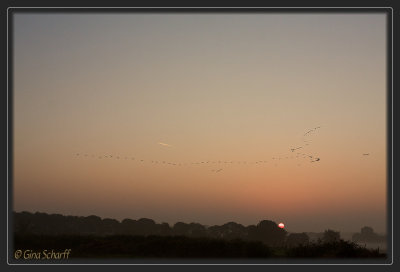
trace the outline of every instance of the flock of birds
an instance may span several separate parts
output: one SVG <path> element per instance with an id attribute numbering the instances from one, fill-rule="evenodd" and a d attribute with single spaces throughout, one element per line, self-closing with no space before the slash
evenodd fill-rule
<path id="1" fill-rule="evenodd" d="M 268 163 L 268 160 L 248 161 L 236 161 L 220 160 L 216 161 L 214 160 L 191 162 L 173 162 L 161 160 L 148 160 L 140 159 L 130 156 L 125 156 L 108 154 L 104 155 L 97 155 L 85 153 L 75 153 L 76 158 L 108 159 L 123 160 L 127 160 L 134 161 L 140 163 L 163 164 L 163 165 L 178 166 L 201 165 L 230 165 L 234 164 L 249 165 L 260 165 Z M 319 126 L 314 128 L 307 131 L 303 136 L 303 145 L 298 146 L 290 148 L 291 153 L 288 155 L 276 157 L 271 158 L 276 167 L 278 162 L 282 160 L 293 159 L 307 159 L 310 163 L 319 162 L 321 159 L 317 157 L 310 154 L 299 152 L 297 151 L 304 150 L 312 142 L 309 136 L 321 128 Z M 217 168 L 215 169 L 211 169 L 211 172 L 220 173 L 224 168 Z M 301 162 L 296 165 L 301 166 Z M 365 155 L 370 155 L 368 154 L 362 154 Z"/>

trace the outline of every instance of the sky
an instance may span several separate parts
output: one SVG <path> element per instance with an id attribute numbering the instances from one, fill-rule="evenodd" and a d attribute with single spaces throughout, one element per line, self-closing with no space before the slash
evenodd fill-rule
<path id="1" fill-rule="evenodd" d="M 371 226 L 377 232 L 386 232 L 387 183 L 386 120 L 386 15 L 382 13 L 67 13 L 15 12 L 13 16 L 13 210 L 87 216 L 92 214 L 105 218 L 150 218 L 159 223 L 196 222 L 207 225 L 222 224 L 233 221 L 246 225 L 255 224 L 264 219 L 285 223 L 288 232 L 321 231 L 329 228 L 341 231 L 358 231 L 364 226 Z"/>

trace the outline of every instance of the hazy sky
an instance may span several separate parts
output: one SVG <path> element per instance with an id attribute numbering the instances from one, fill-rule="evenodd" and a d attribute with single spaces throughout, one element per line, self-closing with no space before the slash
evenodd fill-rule
<path id="1" fill-rule="evenodd" d="M 357 231 L 366 224 L 381 233 L 386 230 L 386 165 L 386 18 L 385 14 L 283 13 L 165 14 L 115 13 L 17 13 L 13 15 L 14 170 L 14 211 L 36 211 L 74 215 L 94 215 L 118 219 L 147 217 L 159 222 L 197 222 L 209 225 L 233 221 L 246 225 L 268 219 L 285 223 L 288 231 L 322 231 L 328 228 L 344 231 Z M 298 153 L 319 157 L 320 161 L 312 162 Z M 320 128 L 304 136 L 307 131 L 319 126 Z M 294 152 L 289 149 L 301 147 Z"/>

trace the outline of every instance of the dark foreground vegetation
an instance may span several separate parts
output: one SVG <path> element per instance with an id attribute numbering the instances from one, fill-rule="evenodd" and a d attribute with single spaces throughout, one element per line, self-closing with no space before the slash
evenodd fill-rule
<path id="1" fill-rule="evenodd" d="M 239 240 L 228 240 L 208 238 L 193 238 L 181 236 L 126 236 L 122 235 L 106 236 L 87 236 L 67 235 L 57 236 L 35 235 L 15 235 L 15 249 L 30 249 L 34 251 L 41 251 L 44 249 L 53 249 L 56 251 L 62 251 L 67 248 L 71 250 L 70 258 L 280 258 L 284 257 L 295 258 L 299 257 L 314 258 L 376 258 L 385 257 L 385 254 L 380 254 L 378 250 L 370 250 L 349 242 L 341 240 L 336 242 L 328 243 L 312 243 L 295 247 L 270 247 L 260 242 L 254 242 Z"/>
<path id="2" fill-rule="evenodd" d="M 113 219 L 102 219 L 96 216 L 83 217 L 54 214 L 21 212 L 14 214 L 14 249 L 40 251 L 46 249 L 58 251 L 71 249 L 70 258 L 283 258 L 380 258 L 386 256 L 377 250 L 371 250 L 348 241 L 340 240 L 340 233 L 332 230 L 326 230 L 317 241 L 312 241 L 306 233 L 287 233 L 285 229 L 280 229 L 275 222 L 268 220 L 262 220 L 256 225 L 244 226 L 233 221 L 220 226 L 204 226 L 198 223 L 188 223 L 178 222 L 171 227 L 166 223 L 157 224 L 152 219 L 142 218 L 138 220 L 125 219 L 120 222 Z"/>

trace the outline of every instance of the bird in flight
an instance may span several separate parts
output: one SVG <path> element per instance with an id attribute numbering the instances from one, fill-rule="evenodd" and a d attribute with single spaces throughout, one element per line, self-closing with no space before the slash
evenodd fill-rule
<path id="1" fill-rule="evenodd" d="M 310 130 L 303 135 L 305 136 L 309 133 L 313 131 L 314 130 Z"/>
<path id="2" fill-rule="evenodd" d="M 293 148 L 289 149 L 292 151 L 290 152 L 293 152 L 298 149 L 301 149 L 303 147 L 298 147 L 297 148 Z"/>
<path id="3" fill-rule="evenodd" d="M 363 156 L 368 156 L 370 154 L 368 153 L 364 153 Z"/>
<path id="4" fill-rule="evenodd" d="M 316 127 L 306 132 L 303 136 L 306 136 L 307 134 L 320 128 L 320 126 Z"/>

